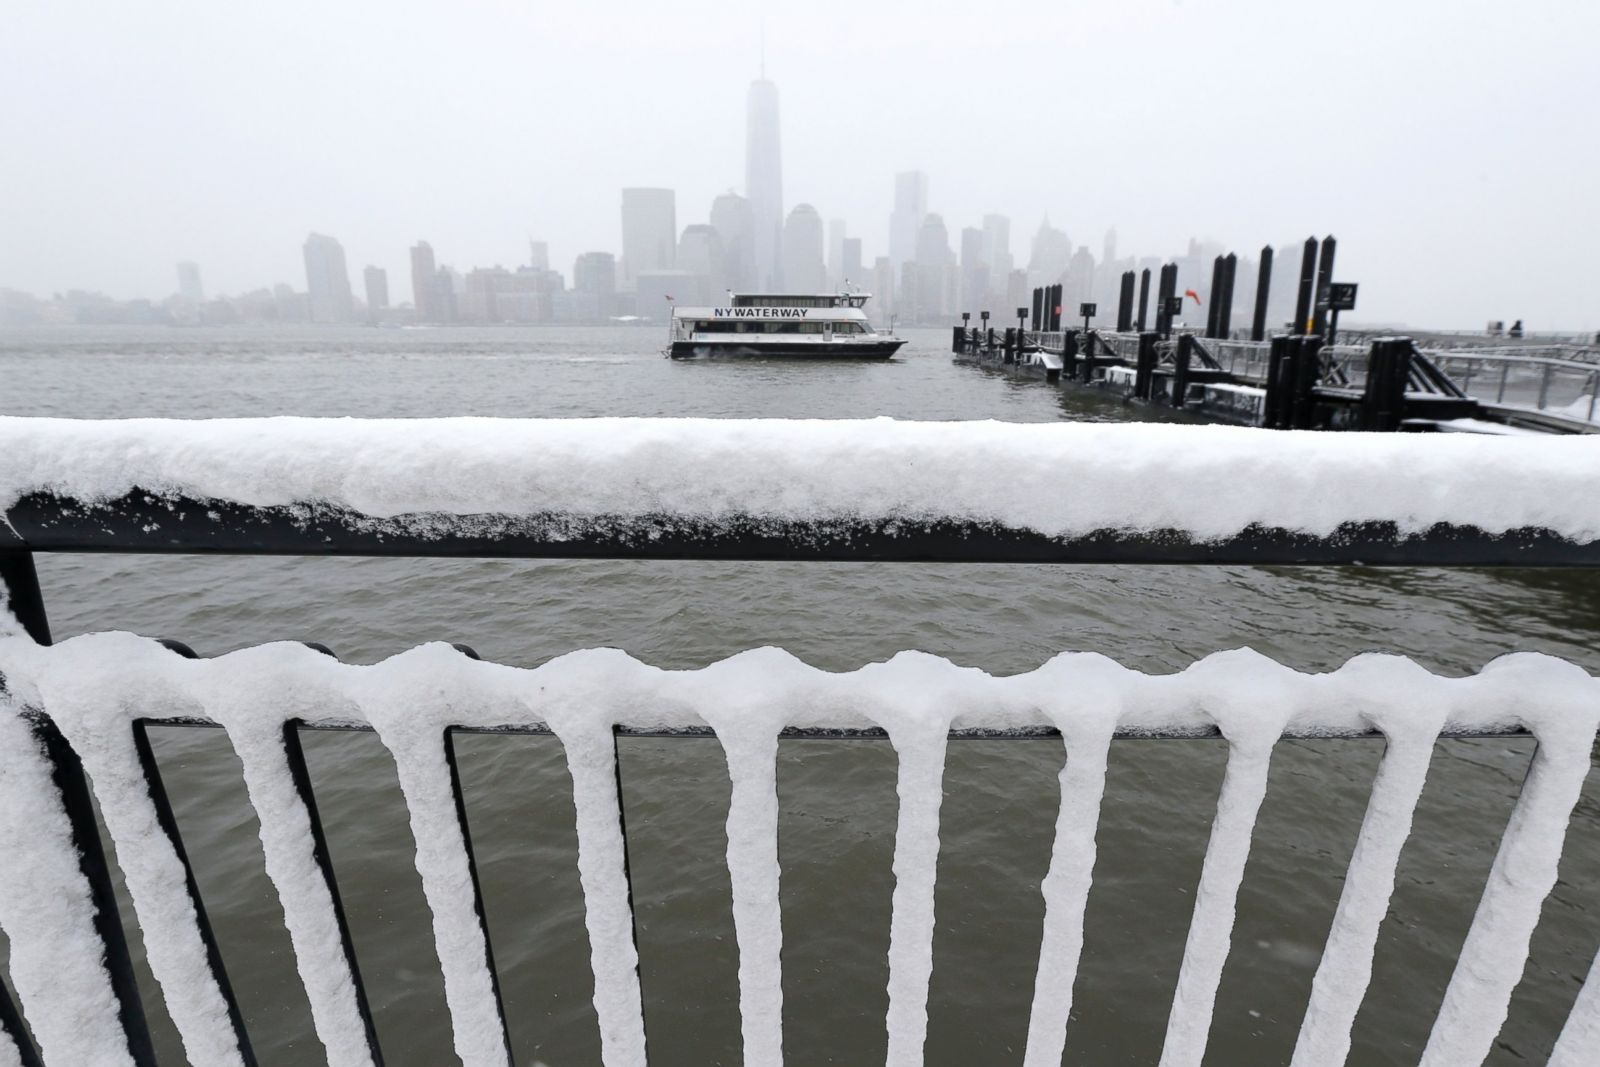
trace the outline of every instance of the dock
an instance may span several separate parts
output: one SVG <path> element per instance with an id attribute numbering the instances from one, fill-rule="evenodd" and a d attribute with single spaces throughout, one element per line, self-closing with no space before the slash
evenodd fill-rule
<path id="1" fill-rule="evenodd" d="M 1235 332 L 1230 323 L 1235 255 L 1215 259 L 1207 322 L 1203 328 L 1174 327 L 1181 306 L 1175 265 L 1162 266 L 1151 306 L 1151 271 L 1123 273 L 1114 328 L 1095 329 L 1096 304 L 1080 303 L 1081 328 L 1069 328 L 1062 322 L 1062 285 L 1035 288 L 1031 308 L 1016 308 L 1017 325 L 996 329 L 984 311 L 976 328 L 967 312 L 951 334 L 956 359 L 997 366 L 1018 375 L 1119 394 L 1132 401 L 1180 409 L 1221 422 L 1276 429 L 1499 433 L 1600 433 L 1600 349 L 1584 345 L 1495 343 L 1449 347 L 1407 336 L 1371 336 L 1338 330 L 1338 311 L 1353 309 L 1356 286 L 1331 282 L 1334 237 L 1307 241 L 1295 320 L 1303 330 L 1270 336 L 1265 321 L 1273 250 L 1264 249 L 1251 327 Z"/>

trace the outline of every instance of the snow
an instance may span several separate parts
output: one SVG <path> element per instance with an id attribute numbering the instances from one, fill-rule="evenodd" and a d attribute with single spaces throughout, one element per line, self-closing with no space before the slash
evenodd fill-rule
<path id="1" fill-rule="evenodd" d="M 0 677 L 0 865 L 0 925 L 10 942 L 10 975 L 43 1057 L 47 1063 L 132 1067 L 133 1063 L 118 1017 L 119 1006 L 102 960 L 103 950 L 93 924 L 96 911 L 73 844 L 69 820 L 53 782 L 44 750 L 23 715 L 22 706 Z M 0 1065 L 21 1062 L 17 1046 L 0 1030 Z"/>
<path id="2" fill-rule="evenodd" d="M 1330 674 L 1300 674 L 1247 650 L 1212 655 L 1173 675 L 1146 676 L 1098 655 L 1066 653 L 1027 673 L 1001 678 L 917 652 L 841 674 L 819 671 L 776 649 L 755 649 L 696 671 L 662 671 L 614 650 L 577 651 L 530 670 L 474 661 L 445 645 L 426 645 L 372 666 L 344 665 L 299 645 L 270 645 L 194 662 L 127 634 L 95 634 L 44 649 L 18 636 L 0 638 L 0 671 L 60 722 L 83 757 L 108 818 L 158 977 L 194 1062 L 237 1063 L 170 847 L 154 822 L 126 740 L 134 717 L 183 715 L 220 721 L 239 752 L 318 1027 L 332 1063 L 364 1063 L 346 972 L 278 741 L 284 722 L 296 718 L 373 725 L 400 769 L 460 1057 L 469 1067 L 506 1062 L 441 742 L 444 727 L 548 726 L 566 746 L 578 820 L 579 856 L 606 1067 L 640 1067 L 646 1053 L 618 810 L 612 728 L 713 727 L 726 752 L 732 792 L 726 837 L 739 953 L 745 1063 L 782 1062 L 781 933 L 775 768 L 778 734 L 787 726 L 885 728 L 900 758 L 889 969 L 888 1064 L 919 1064 L 926 1036 L 944 755 L 950 729 L 1058 726 L 1066 751 L 1055 845 L 1042 889 L 1046 907 L 1025 1063 L 1059 1063 L 1076 979 L 1109 741 L 1114 732 L 1170 733 L 1219 728 L 1230 752 L 1170 1015 L 1163 1065 L 1200 1064 L 1274 745 L 1283 734 L 1380 730 L 1389 741 L 1309 1003 L 1295 1063 L 1340 1062 L 1370 975 L 1372 950 L 1439 731 L 1525 725 L 1539 740 L 1539 753 L 1511 821 L 1424 1058 L 1425 1065 L 1482 1061 L 1500 1026 L 1557 862 L 1600 717 L 1600 682 L 1570 664 L 1538 654 L 1503 657 L 1472 678 L 1439 678 L 1398 657 L 1360 656 Z M 1585 1062 L 1599 1029 L 1591 983 L 1559 1048 L 1565 1064 Z"/>
<path id="3" fill-rule="evenodd" d="M 1351 520 L 1393 521 L 1408 533 L 1442 522 L 1475 525 L 1491 532 L 1536 525 L 1583 542 L 1600 538 L 1600 438 L 1484 439 L 1475 436 L 1289 432 L 1232 427 L 1137 424 L 661 419 L 519 420 L 472 419 L 404 420 L 300 419 L 77 421 L 0 417 L 0 507 L 38 490 L 98 503 L 135 489 L 260 506 L 328 505 L 379 518 L 409 516 L 424 533 L 439 515 L 560 516 L 578 523 L 625 519 L 790 522 L 942 519 L 997 524 L 1066 538 L 1101 530 L 1176 529 L 1205 540 L 1231 536 L 1253 523 L 1326 536 Z M 1065 487 L 1058 472 L 1069 466 L 1077 473 Z"/>
<path id="4" fill-rule="evenodd" d="M 223 1067 L 243 1066 L 224 998 L 211 971 L 187 887 L 185 867 L 161 827 L 136 752 L 130 722 L 139 716 L 180 713 L 187 703 L 170 686 L 164 662 L 181 659 L 158 644 L 124 634 L 112 634 L 44 649 L 19 636 L 0 639 L 0 646 L 18 652 L 26 665 L 22 670 L 0 657 L 0 673 L 36 690 L 37 704 L 50 716 L 79 757 L 91 781 L 142 929 L 148 963 L 160 986 L 190 1062 Z"/>

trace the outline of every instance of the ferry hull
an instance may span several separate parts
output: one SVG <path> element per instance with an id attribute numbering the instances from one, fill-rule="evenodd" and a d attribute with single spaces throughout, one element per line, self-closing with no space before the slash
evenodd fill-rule
<path id="1" fill-rule="evenodd" d="M 899 338 L 886 338 L 881 341 L 844 344 L 793 342 L 775 342 L 754 344 L 695 341 L 672 341 L 668 354 L 673 359 L 702 358 L 771 358 L 830 360 L 883 360 L 892 357 L 906 341 Z"/>

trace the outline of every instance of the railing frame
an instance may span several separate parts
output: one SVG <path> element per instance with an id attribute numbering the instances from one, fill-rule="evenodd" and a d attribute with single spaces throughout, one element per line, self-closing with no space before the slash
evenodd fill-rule
<path id="1" fill-rule="evenodd" d="M 42 494 L 26 497 L 8 512 L 9 530 L 0 525 L 0 578 L 12 612 L 35 642 L 49 644 L 50 634 L 32 555 L 35 551 L 370 556 L 433 556 L 913 562 L 1376 565 L 1385 566 L 1600 566 L 1600 543 L 1577 544 L 1546 531 L 1523 530 L 1497 536 L 1468 528 L 1440 527 L 1419 536 L 1403 537 L 1390 525 L 1357 522 L 1326 538 L 1258 528 L 1209 544 L 1178 533 L 1134 534 L 1108 530 L 1073 540 L 952 522 L 889 531 L 869 524 L 814 524 L 775 532 L 754 526 L 674 527 L 645 538 L 630 530 L 553 539 L 510 518 L 489 538 L 463 529 L 424 537 L 341 511 L 253 508 L 216 501 L 178 500 L 137 491 L 117 501 L 91 506 Z M 95 888 L 98 928 L 136 1067 L 156 1066 L 82 766 L 59 732 L 41 715 L 37 724 L 56 769 L 56 784 L 79 838 L 84 875 Z M 156 766 L 146 730 L 151 726 L 207 726 L 209 721 L 181 718 L 138 720 L 136 733 L 139 755 L 162 824 L 183 864 L 201 932 L 247 1064 L 254 1065 L 249 1042 Z M 332 898 L 374 1063 L 383 1062 L 339 896 L 338 885 L 298 736 L 301 729 L 360 729 L 354 724 L 299 722 L 286 725 L 284 741 L 296 787 L 310 816 L 316 858 Z M 450 726 L 443 738 L 460 828 L 467 851 L 473 894 L 508 1057 L 511 1049 L 451 734 L 482 731 Z M 950 739 L 1060 739 L 1059 729 L 951 730 Z M 883 740 L 884 729 L 791 729 L 779 737 Z M 711 729 L 641 730 L 617 726 L 612 745 L 627 737 L 714 738 Z M 630 912 L 633 904 L 619 758 L 614 762 Z M 39 1059 L 16 1027 L 25 1066 Z M 15 1008 L 0 1002 L 0 1024 L 11 1030 Z M 1377 737 L 1370 731 L 1302 736 Z M 1499 736 L 1497 731 L 1461 732 L 1452 736 Z M 547 729 L 519 728 L 500 732 L 549 733 Z M 194 654 L 174 643 L 174 654 Z M 1213 729 L 1192 736 L 1221 736 Z"/>

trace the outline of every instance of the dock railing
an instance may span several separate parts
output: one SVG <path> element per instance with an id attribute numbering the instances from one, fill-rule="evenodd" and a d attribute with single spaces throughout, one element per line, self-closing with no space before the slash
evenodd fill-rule
<path id="1" fill-rule="evenodd" d="M 1600 719 L 1600 681 L 1551 656 L 1511 655 L 1468 678 L 1441 678 L 1398 656 L 1361 656 L 1329 674 L 1302 674 L 1247 651 L 1215 654 L 1174 675 L 1145 675 L 1093 654 L 1065 654 L 1026 674 L 997 678 L 918 653 L 834 675 L 769 649 L 694 671 L 660 671 L 613 650 L 579 652 L 528 670 L 484 661 L 462 646 L 426 645 L 372 666 L 344 665 L 317 645 L 268 645 L 206 660 L 177 643 L 102 633 L 53 645 L 32 555 L 62 551 L 745 560 L 872 561 L 885 566 L 970 562 L 1600 566 L 1600 503 L 1590 442 L 1393 439 L 1397 463 L 1317 434 L 1304 444 L 1255 449 L 1251 431 L 1161 427 L 1020 427 L 847 424 L 837 432 L 781 424 L 603 420 L 604 426 L 274 422 L 184 428 L 0 419 L 0 491 L 7 493 L 0 559 L 8 612 L 0 618 L 0 912 L 20 1007 L 0 996 L 0 1063 L 156 1064 L 93 809 L 104 816 L 154 975 L 190 1061 L 210 1067 L 257 1062 L 146 734 L 153 724 L 221 727 L 237 753 L 312 1015 L 331 1065 L 383 1063 L 298 735 L 303 728 L 373 730 L 393 757 L 410 818 L 458 1055 L 468 1067 L 510 1064 L 510 1025 L 503 1011 L 452 738 L 461 730 L 552 733 L 570 767 L 603 1063 L 634 1067 L 648 1062 L 616 738 L 714 736 L 726 752 L 732 791 L 727 827 L 745 1064 L 783 1062 L 776 757 L 779 738 L 887 739 L 899 757 L 886 1063 L 920 1064 L 927 1024 L 944 751 L 952 738 L 1048 739 L 1063 745 L 1060 798 L 1024 1064 L 1059 1064 L 1069 1025 L 1110 742 L 1117 737 L 1223 737 L 1230 748 L 1160 1059 L 1168 1067 L 1200 1065 L 1274 746 L 1281 738 L 1383 737 L 1386 746 L 1300 1030 L 1294 1065 L 1343 1063 L 1430 758 L 1440 737 L 1529 734 L 1539 742 L 1421 1061 L 1430 1067 L 1483 1062 L 1506 1016 L 1585 776 Z M 1086 464 L 1102 448 L 1129 482 L 1206 467 L 1249 453 L 1259 461 L 1250 487 L 1234 486 L 1223 520 L 1209 483 L 1176 495 L 1160 517 L 1139 513 L 1158 497 L 1101 497 Z M 1554 1067 L 1600 1063 L 1600 961 L 1554 1043 Z M 1002 460 L 1024 491 L 1089 492 L 1081 512 L 1042 511 L 971 479 Z M 870 443 L 891 482 L 872 472 L 805 471 Z M 486 514 L 460 486 L 474 477 L 499 482 L 511 510 Z M 1272 483 L 1310 471 L 1319 499 L 1298 505 Z M 372 445 L 418 449 L 379 471 L 362 469 Z M 718 464 L 718 443 L 740 446 L 760 481 Z M 1448 483 L 1416 501 L 1409 479 L 1432 476 Z M 643 462 L 663 441 L 678 446 L 672 465 Z M 593 466 L 569 477 L 559 466 L 587 455 Z M 373 504 L 389 491 L 410 504 L 400 511 Z M 810 453 L 791 446 L 803 432 L 818 438 Z"/>

